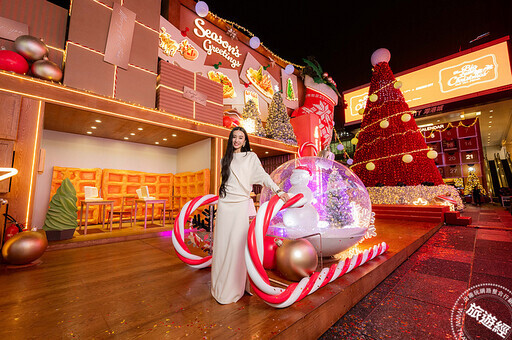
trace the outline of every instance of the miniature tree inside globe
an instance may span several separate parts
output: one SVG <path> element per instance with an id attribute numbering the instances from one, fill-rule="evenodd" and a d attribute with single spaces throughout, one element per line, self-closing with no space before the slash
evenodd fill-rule
<path id="1" fill-rule="evenodd" d="M 304 219 L 304 223 L 296 222 L 301 220 L 300 214 L 293 218 L 294 211 L 289 209 L 284 210 L 278 213 L 271 222 L 268 233 L 272 235 L 294 239 L 316 234 L 321 234 L 321 248 L 319 236 L 308 238 L 318 251 L 322 251 L 322 256 L 331 256 L 347 249 L 361 240 L 367 232 L 372 220 L 371 203 L 368 193 L 363 183 L 350 169 L 339 163 L 326 158 L 316 157 L 301 157 L 303 158 L 288 161 L 272 172 L 271 177 L 279 187 L 293 196 L 304 191 L 305 197 L 309 197 L 306 203 L 313 206 L 318 214 L 318 223 L 309 223 Z M 261 194 L 260 205 L 264 205 L 274 194 L 270 189 L 264 188 Z M 310 172 L 309 181 L 303 181 L 298 185 L 295 177 L 306 169 Z M 333 214 L 333 204 L 340 204 L 339 213 Z M 307 189 L 303 184 L 307 183 Z M 290 219 L 295 223 L 289 223 Z"/>

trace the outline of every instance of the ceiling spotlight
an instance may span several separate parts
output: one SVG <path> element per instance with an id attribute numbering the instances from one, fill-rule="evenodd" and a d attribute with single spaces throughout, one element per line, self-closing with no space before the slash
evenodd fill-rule
<path id="1" fill-rule="evenodd" d="M 92 134 L 92 132 L 91 131 L 87 131 L 87 134 Z"/>
<path id="2" fill-rule="evenodd" d="M 144 129 L 140 127 L 139 126 L 138 130 L 141 131 Z"/>
<path id="3" fill-rule="evenodd" d="M 491 113 L 494 111 L 492 110 L 488 111 Z"/>
<path id="4" fill-rule="evenodd" d="M 493 121 L 489 121 L 489 124 L 493 123 L 491 122 Z"/>
<path id="5" fill-rule="evenodd" d="M 463 119 L 464 118 L 464 114 L 461 114 L 460 117 L 461 118 Z"/>
<path id="6" fill-rule="evenodd" d="M 167 138 L 163 138 L 163 141 L 167 141 Z"/>
<path id="7" fill-rule="evenodd" d="M 130 135 L 134 136 L 136 134 L 134 133 L 130 133 Z"/>
<path id="8" fill-rule="evenodd" d="M 493 118 L 492 114 L 490 117 L 489 115 L 489 118 Z"/>
<path id="9" fill-rule="evenodd" d="M 160 142 L 156 142 L 154 143 L 158 145 L 159 143 Z"/>
<path id="10" fill-rule="evenodd" d="M 102 121 L 98 119 L 96 120 L 94 121 L 98 123 L 99 123 L 103 122 Z"/>
<path id="11" fill-rule="evenodd" d="M 476 111 L 476 116 L 482 115 L 481 114 L 481 113 L 479 110 L 477 113 Z"/>
<path id="12" fill-rule="evenodd" d="M 172 134 L 172 137 L 177 137 L 177 134 Z"/>
<path id="13" fill-rule="evenodd" d="M 490 124 L 489 127 L 490 128 L 491 128 Z"/>
<path id="14" fill-rule="evenodd" d="M 129 138 L 128 137 L 124 137 L 124 140 L 128 140 Z"/>
<path id="15" fill-rule="evenodd" d="M 268 154 L 270 152 L 266 151 L 265 150 L 265 154 Z"/>
<path id="16" fill-rule="evenodd" d="M 96 127 L 95 126 L 91 126 L 91 129 L 96 129 Z"/>

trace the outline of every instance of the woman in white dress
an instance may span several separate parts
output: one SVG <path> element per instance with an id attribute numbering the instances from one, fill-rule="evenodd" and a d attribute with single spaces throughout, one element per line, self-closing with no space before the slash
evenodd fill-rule
<path id="1" fill-rule="evenodd" d="M 244 253 L 249 225 L 249 202 L 253 184 L 259 184 L 270 188 L 285 202 L 289 199 L 288 195 L 277 186 L 263 168 L 256 154 L 250 151 L 250 145 L 246 131 L 240 127 L 236 127 L 230 132 L 226 151 L 221 161 L 222 167 L 221 174 L 222 180 L 220 188 L 216 223 L 214 232 L 213 253 L 211 274 L 212 282 L 211 292 L 214 298 L 221 304 L 227 304 L 236 302 L 243 296 L 246 284 L 246 269 Z"/>

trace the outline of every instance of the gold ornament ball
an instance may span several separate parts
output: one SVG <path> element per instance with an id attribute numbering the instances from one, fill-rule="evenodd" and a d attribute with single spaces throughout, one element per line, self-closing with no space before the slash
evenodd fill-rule
<path id="1" fill-rule="evenodd" d="M 356 145 L 357 145 L 358 141 L 358 139 L 354 137 L 351 141 L 351 144 Z"/>
<path id="2" fill-rule="evenodd" d="M 404 113 L 401 117 L 401 119 L 403 122 L 407 122 L 410 121 L 411 117 L 411 115 L 407 113 L 405 115 Z"/>
<path id="3" fill-rule="evenodd" d="M 310 276 L 316 270 L 318 263 L 318 259 L 316 251 L 312 244 L 308 241 L 304 239 L 296 239 L 298 240 L 284 241 L 276 250 L 276 267 L 280 274 L 285 278 L 291 281 L 299 281 L 304 277 Z"/>
<path id="4" fill-rule="evenodd" d="M 361 115 L 363 115 L 365 110 L 366 109 L 362 108 L 358 110 L 358 113 Z"/>
<path id="5" fill-rule="evenodd" d="M 378 99 L 378 95 L 376 94 L 372 94 L 371 96 L 370 94 L 369 100 L 372 102 L 376 102 Z"/>
<path id="6" fill-rule="evenodd" d="M 366 169 L 370 171 L 373 171 L 375 168 L 375 164 L 372 162 L 370 162 L 366 164 Z"/>
<path id="7" fill-rule="evenodd" d="M 427 152 L 427 157 L 430 159 L 435 159 L 437 157 L 438 153 L 434 150 L 431 150 Z"/>
<path id="8" fill-rule="evenodd" d="M 44 56 L 48 55 L 48 48 L 40 39 L 33 36 L 27 35 L 23 35 L 16 38 L 14 45 L 16 51 L 26 59 L 31 62 L 42 59 Z"/>
<path id="9" fill-rule="evenodd" d="M 61 69 L 54 63 L 48 60 L 38 60 L 32 64 L 31 68 L 32 74 L 38 78 L 46 80 L 58 82 L 62 80 L 63 73 Z"/>
<path id="10" fill-rule="evenodd" d="M 43 233 L 35 231 L 25 231 L 15 235 L 6 241 L 2 249 L 2 256 L 7 263 L 15 265 L 20 265 L 27 264 L 39 258 L 43 254 L 47 247 L 48 243 L 46 237 Z"/>
<path id="11" fill-rule="evenodd" d="M 388 128 L 389 126 L 389 122 L 388 120 L 384 120 L 380 122 L 380 127 L 384 129 Z"/>
<path id="12" fill-rule="evenodd" d="M 411 163 L 413 160 L 413 156 L 409 154 L 407 154 L 402 157 L 403 162 L 407 163 Z"/>
<path id="13" fill-rule="evenodd" d="M 393 86 L 394 86 L 395 89 L 400 89 L 402 86 L 402 82 L 400 81 L 396 81 Z"/>

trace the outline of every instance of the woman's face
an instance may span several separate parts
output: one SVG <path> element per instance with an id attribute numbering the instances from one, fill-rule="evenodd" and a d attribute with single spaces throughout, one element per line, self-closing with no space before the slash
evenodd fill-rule
<path id="1" fill-rule="evenodd" d="M 234 152 L 240 152 L 241 149 L 245 142 L 245 135 L 242 131 L 238 130 L 237 130 L 233 132 L 233 137 L 232 141 L 234 149 Z"/>

